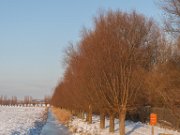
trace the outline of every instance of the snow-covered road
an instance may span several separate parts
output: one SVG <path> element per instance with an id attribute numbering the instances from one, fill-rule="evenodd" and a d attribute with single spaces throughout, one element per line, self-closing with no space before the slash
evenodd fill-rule
<path id="1" fill-rule="evenodd" d="M 41 132 L 41 135 L 70 135 L 70 133 L 67 128 L 58 122 L 51 110 L 52 109 L 49 109 L 47 122 L 46 123 Z"/>

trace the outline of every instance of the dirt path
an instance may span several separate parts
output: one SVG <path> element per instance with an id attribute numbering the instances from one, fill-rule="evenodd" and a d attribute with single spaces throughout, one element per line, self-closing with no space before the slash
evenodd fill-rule
<path id="1" fill-rule="evenodd" d="M 41 135 L 71 135 L 67 128 L 58 122 L 55 117 L 51 110 L 52 109 L 49 109 L 48 114 L 48 118 L 46 123 L 43 128 L 41 132 Z"/>

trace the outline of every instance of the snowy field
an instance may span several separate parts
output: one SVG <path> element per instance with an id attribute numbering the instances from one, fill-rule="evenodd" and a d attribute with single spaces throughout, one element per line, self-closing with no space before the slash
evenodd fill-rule
<path id="1" fill-rule="evenodd" d="M 42 128 L 45 123 L 47 114 L 45 107 L 17 107 L 11 106 L 0 106 L 0 135 L 36 135 L 40 134 Z"/>
<path id="2" fill-rule="evenodd" d="M 86 134 L 90 133 L 92 135 L 119 135 L 119 121 L 117 118 L 115 121 L 115 133 L 111 134 L 107 131 L 109 131 L 109 121 L 107 117 L 106 120 L 106 128 L 102 130 L 99 128 L 100 122 L 99 117 L 97 116 L 93 116 L 93 124 L 90 125 L 85 122 L 85 121 L 80 119 L 76 117 L 75 116 L 69 124 L 69 127 L 71 127 L 71 130 L 75 131 L 74 135 L 79 135 L 83 133 L 87 133 Z M 130 121 L 126 121 L 126 135 L 151 135 L 151 126 L 149 125 L 144 124 L 140 122 L 136 123 Z M 155 127 L 155 134 L 153 135 L 160 135 L 160 133 L 170 134 L 173 135 L 180 135 L 180 133 L 176 131 L 165 129 L 159 127 Z"/>

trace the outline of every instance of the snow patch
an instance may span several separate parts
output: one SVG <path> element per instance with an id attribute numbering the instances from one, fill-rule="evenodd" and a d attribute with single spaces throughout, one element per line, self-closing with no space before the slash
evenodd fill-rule
<path id="1" fill-rule="evenodd" d="M 100 129 L 100 117 L 96 115 L 94 115 L 93 118 L 93 123 L 91 124 L 87 124 L 87 122 L 85 122 L 85 120 L 80 119 L 76 117 L 73 117 L 71 121 L 69 122 L 68 126 L 73 133 L 73 135 L 119 135 L 119 120 L 117 119 L 115 119 L 115 132 L 113 133 L 109 133 L 109 118 L 106 118 L 105 125 L 105 129 Z M 126 128 L 126 135 L 151 135 L 151 131 L 152 127 L 150 125 L 141 123 L 142 122 L 136 122 L 136 123 L 131 121 L 127 121 L 125 122 Z M 167 129 L 162 128 L 155 126 L 154 129 L 154 135 L 158 135 L 161 133 L 176 135 L 180 135 L 180 132 L 175 131 Z"/>

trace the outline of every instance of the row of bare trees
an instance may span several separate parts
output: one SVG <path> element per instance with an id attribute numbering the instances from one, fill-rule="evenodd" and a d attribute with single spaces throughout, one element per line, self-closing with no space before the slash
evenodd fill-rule
<path id="1" fill-rule="evenodd" d="M 17 103 L 17 97 L 16 96 L 12 96 L 12 97 L 13 98 L 9 99 L 5 96 L 0 96 L 0 105 L 16 105 Z"/>
<path id="2" fill-rule="evenodd" d="M 0 96 L 0 105 L 32 105 L 41 104 L 45 104 L 46 106 L 51 103 L 50 102 L 51 97 L 49 96 L 45 96 L 43 100 L 38 100 L 34 99 L 30 96 L 25 96 L 23 100 L 18 99 L 16 96 L 11 96 L 13 97 L 9 98 L 6 96 Z"/>
<path id="3" fill-rule="evenodd" d="M 100 113 L 100 127 L 105 129 L 105 117 L 107 114 L 110 118 L 110 132 L 114 132 L 114 118 L 117 116 L 120 122 L 120 135 L 125 135 L 125 124 L 126 114 L 132 112 L 140 107 L 147 105 L 156 106 L 167 106 L 179 117 L 176 112 L 176 108 L 180 101 L 180 40 L 171 43 L 167 41 L 164 35 L 154 21 L 145 17 L 142 15 L 135 12 L 128 13 L 124 13 L 120 11 L 109 11 L 106 13 L 100 13 L 99 16 L 94 19 L 94 25 L 93 29 L 84 29 L 82 33 L 80 42 L 75 46 L 71 45 L 66 52 L 67 56 L 66 59 L 67 67 L 63 79 L 56 88 L 52 97 L 52 104 L 55 106 L 61 107 L 81 113 L 86 111 L 87 115 L 87 121 L 92 124 L 92 113 Z"/>
<path id="4" fill-rule="evenodd" d="M 32 101 L 32 97 L 30 96 L 26 96 L 25 95 L 24 100 L 18 100 L 16 96 L 11 96 L 13 97 L 9 98 L 6 96 L 0 96 L 0 105 L 19 105 L 20 104 L 25 105 L 26 103 L 26 105 L 34 103 Z"/>

